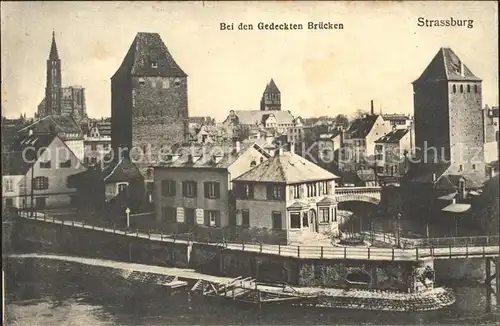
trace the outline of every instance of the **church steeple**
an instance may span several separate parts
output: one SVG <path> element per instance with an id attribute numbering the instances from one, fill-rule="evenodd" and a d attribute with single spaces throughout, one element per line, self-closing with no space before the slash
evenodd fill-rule
<path id="1" fill-rule="evenodd" d="M 50 50 L 49 59 L 50 60 L 59 60 L 59 59 L 56 42 L 55 39 L 55 31 L 53 31 L 52 36 L 52 42 Z"/>
<path id="2" fill-rule="evenodd" d="M 57 47 L 55 39 L 55 33 L 53 30 L 52 37 L 52 41 L 48 60 L 47 61 L 47 77 L 46 81 L 45 102 L 45 111 L 43 115 L 61 114 L 61 107 L 60 103 L 61 95 L 62 76 L 61 71 L 61 61 L 58 54 Z"/>
<path id="3" fill-rule="evenodd" d="M 267 84 L 264 92 L 261 99 L 261 110 L 263 111 L 276 110 L 281 110 L 281 94 L 273 79 L 272 78 L 268 84 Z"/>

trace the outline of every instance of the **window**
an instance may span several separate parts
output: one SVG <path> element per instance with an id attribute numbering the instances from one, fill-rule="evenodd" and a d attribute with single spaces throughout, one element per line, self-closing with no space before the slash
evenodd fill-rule
<path id="1" fill-rule="evenodd" d="M 174 87 L 178 88 L 179 87 L 181 86 L 181 83 L 179 78 L 176 78 L 174 81 Z"/>
<path id="2" fill-rule="evenodd" d="M 267 190 L 267 199 L 274 200 L 280 200 L 284 199 L 283 196 L 283 189 L 281 186 L 275 185 L 268 185 Z"/>
<path id="3" fill-rule="evenodd" d="M 327 207 L 323 208 L 321 208 L 319 209 L 320 221 L 322 223 L 328 223 L 330 219 L 330 209 Z"/>
<path id="4" fill-rule="evenodd" d="M 253 185 L 251 184 L 242 184 L 240 190 L 240 197 L 243 199 L 253 199 Z"/>
<path id="5" fill-rule="evenodd" d="M 463 166 L 461 165 L 459 165 L 459 172 L 462 172 L 463 170 Z"/>
<path id="6" fill-rule="evenodd" d="M 43 169 L 50 169 L 51 167 L 51 162 L 49 159 L 48 161 L 42 162 L 40 162 L 40 168 Z"/>
<path id="7" fill-rule="evenodd" d="M 48 189 L 49 186 L 48 181 L 48 177 L 35 177 L 33 181 L 33 188 L 36 190 L 43 190 Z"/>
<path id="8" fill-rule="evenodd" d="M 317 184 L 315 183 L 308 183 L 307 186 L 307 196 L 310 197 L 316 197 L 317 195 Z"/>
<path id="9" fill-rule="evenodd" d="M 301 222 L 300 213 L 290 213 L 290 228 L 293 229 L 300 229 L 301 227 Z"/>
<path id="10" fill-rule="evenodd" d="M 375 145 L 375 151 L 380 152 L 382 152 L 383 148 L 383 145 L 379 144 Z"/>
<path id="11" fill-rule="evenodd" d="M 256 166 L 257 164 L 255 160 L 252 160 L 250 164 L 251 169 L 252 168 Z"/>
<path id="12" fill-rule="evenodd" d="M 128 183 L 127 182 L 123 182 L 121 183 L 117 183 L 117 192 L 118 194 L 123 192 L 126 191 L 127 187 L 128 187 Z"/>
<path id="13" fill-rule="evenodd" d="M 474 164 L 472 164 L 472 169 L 475 170 L 476 169 L 476 165 Z"/>
<path id="14" fill-rule="evenodd" d="M 168 78 L 166 78 L 162 80 L 162 88 L 167 89 L 170 87 L 170 83 Z"/>
<path id="15" fill-rule="evenodd" d="M 97 158 L 96 157 L 92 157 L 91 160 L 91 165 L 95 165 L 97 162 Z"/>
<path id="16" fill-rule="evenodd" d="M 309 226 L 309 220 L 307 212 L 304 212 L 302 218 L 302 225 L 304 228 L 308 228 Z"/>
<path id="17" fill-rule="evenodd" d="M 263 163 L 264 162 L 264 158 L 262 156 L 260 159 L 260 163 Z"/>
<path id="18" fill-rule="evenodd" d="M 246 210 L 242 210 L 242 220 L 241 225 L 244 227 L 249 227 L 249 210 L 245 209 Z"/>
<path id="19" fill-rule="evenodd" d="M 71 160 L 69 159 L 64 162 L 60 162 L 59 165 L 60 168 L 70 168 L 71 166 Z"/>
<path id="20" fill-rule="evenodd" d="M 204 187 L 205 197 L 207 198 L 216 199 L 220 198 L 220 184 L 217 182 L 205 182 Z"/>
<path id="21" fill-rule="evenodd" d="M 103 148 L 104 150 L 108 150 L 109 148 L 109 144 L 105 143 L 107 144 L 103 144 Z"/>
<path id="22" fill-rule="evenodd" d="M 169 222 L 176 222 L 176 209 L 173 207 L 163 207 L 162 211 L 163 215 L 163 220 Z"/>
<path id="23" fill-rule="evenodd" d="M 197 183 L 193 181 L 185 181 L 182 183 L 183 189 L 183 195 L 184 197 L 193 198 L 197 196 L 197 188 L 196 190 Z"/>
<path id="24" fill-rule="evenodd" d="M 208 226 L 215 227 L 220 226 L 219 211 L 211 210 L 206 210 L 205 213 L 205 225 Z"/>
<path id="25" fill-rule="evenodd" d="M 92 151 L 96 151 L 97 149 L 97 144 L 93 143 L 92 145 L 91 143 L 91 149 Z"/>
<path id="26" fill-rule="evenodd" d="M 158 68 L 158 62 L 156 61 L 151 61 L 151 67 L 154 68 Z"/>
<path id="27" fill-rule="evenodd" d="M 144 79 L 142 78 L 140 78 L 138 82 L 138 83 L 140 86 L 144 86 L 146 83 Z"/>
<path id="28" fill-rule="evenodd" d="M 460 93 L 463 93 L 464 89 L 463 90 L 463 85 L 460 85 Z"/>
<path id="29" fill-rule="evenodd" d="M 293 185 L 294 197 L 294 199 L 296 199 L 300 198 L 300 191 L 301 185 Z"/>
<path id="30" fill-rule="evenodd" d="M 281 212 L 273 212 L 272 215 L 272 228 L 275 229 L 282 229 L 282 225 Z"/>
<path id="31" fill-rule="evenodd" d="M 453 88 L 453 93 L 456 93 L 456 85 L 453 85 L 452 90 Z"/>
<path id="32" fill-rule="evenodd" d="M 478 93 L 478 86 L 476 85 L 474 86 L 475 92 L 476 93 Z"/>
<path id="33" fill-rule="evenodd" d="M 162 180 L 161 183 L 161 188 L 162 196 L 167 197 L 172 197 L 176 195 L 176 182 L 173 180 Z"/>
<path id="34" fill-rule="evenodd" d="M 329 193 L 329 182 L 327 181 L 323 181 L 322 184 L 322 194 L 324 195 L 328 195 Z"/>
<path id="35" fill-rule="evenodd" d="M 467 85 L 467 92 L 470 93 L 471 92 L 471 88 L 470 85 Z"/>
<path id="36" fill-rule="evenodd" d="M 13 183 L 12 179 L 6 179 L 5 186 L 5 192 L 13 192 Z"/>

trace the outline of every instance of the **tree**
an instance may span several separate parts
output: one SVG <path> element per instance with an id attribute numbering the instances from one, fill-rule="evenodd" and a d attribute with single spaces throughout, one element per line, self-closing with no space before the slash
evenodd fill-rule
<path id="1" fill-rule="evenodd" d="M 335 125 L 338 127 L 342 127 L 343 129 L 347 129 L 349 125 L 349 121 L 346 115 L 342 114 L 338 114 L 334 119 Z"/>

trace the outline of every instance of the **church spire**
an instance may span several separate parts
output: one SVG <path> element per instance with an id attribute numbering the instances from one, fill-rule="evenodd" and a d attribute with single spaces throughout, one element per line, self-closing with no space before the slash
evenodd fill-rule
<path id="1" fill-rule="evenodd" d="M 52 60 L 59 60 L 59 59 L 56 42 L 55 39 L 55 31 L 53 31 L 52 36 L 52 42 L 50 50 L 49 59 Z"/>

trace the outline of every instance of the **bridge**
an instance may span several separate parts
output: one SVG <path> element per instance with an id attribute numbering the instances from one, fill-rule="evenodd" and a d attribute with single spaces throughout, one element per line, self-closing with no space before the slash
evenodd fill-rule
<path id="1" fill-rule="evenodd" d="M 213 243 L 207 244 L 229 250 L 252 252 L 280 256 L 303 259 L 326 259 L 396 261 L 416 261 L 428 258 L 441 259 L 466 258 L 492 258 L 500 256 L 499 236 L 491 236 L 485 242 L 484 237 L 468 237 L 468 242 L 461 241 L 453 242 L 448 238 L 440 238 L 440 245 L 434 246 L 428 242 L 420 243 L 416 242 L 411 246 L 400 248 L 379 248 L 373 247 L 337 246 L 331 245 L 327 246 L 277 245 L 258 243 L 231 242 Z M 60 220 L 53 217 L 49 217 L 43 213 L 37 212 L 32 216 L 27 212 L 19 212 L 22 218 L 60 225 L 93 230 L 99 232 L 109 233 L 151 240 L 152 241 L 184 243 L 189 246 L 195 243 L 206 243 L 182 239 L 180 240 L 172 236 L 141 231 L 134 232 L 112 228 L 100 227 L 77 221 Z"/>
<path id="2" fill-rule="evenodd" d="M 381 202 L 381 187 L 377 186 L 372 186 L 370 187 L 335 187 L 335 195 L 338 202 L 355 201 L 359 201 L 371 203 L 377 205 Z"/>

